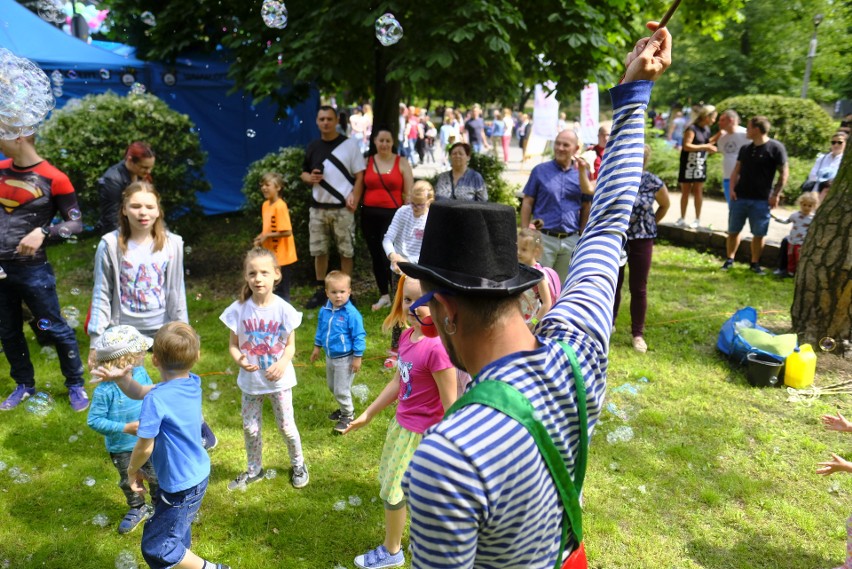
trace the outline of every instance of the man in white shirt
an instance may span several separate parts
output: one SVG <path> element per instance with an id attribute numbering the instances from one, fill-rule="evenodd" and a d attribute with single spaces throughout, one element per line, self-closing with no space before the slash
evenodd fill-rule
<path id="1" fill-rule="evenodd" d="M 726 202 L 730 205 L 730 178 L 736 164 L 739 151 L 741 147 L 749 143 L 746 133 L 746 129 L 739 125 L 740 118 L 737 112 L 731 108 L 723 112 L 719 119 L 719 126 L 722 133 L 721 137 L 717 140 L 717 147 L 719 151 L 723 156 L 723 189 Z"/>

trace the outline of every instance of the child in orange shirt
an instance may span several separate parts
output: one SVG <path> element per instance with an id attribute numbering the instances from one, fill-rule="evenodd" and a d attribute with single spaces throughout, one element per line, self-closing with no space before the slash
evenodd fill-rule
<path id="1" fill-rule="evenodd" d="M 261 178 L 260 189 L 265 199 L 262 206 L 262 231 L 254 240 L 254 245 L 258 247 L 264 247 L 273 253 L 280 267 L 282 278 L 274 292 L 286 301 L 290 300 L 289 291 L 290 287 L 291 267 L 297 260 L 296 250 L 288 208 L 281 195 L 284 183 L 283 177 L 278 172 L 267 172 Z"/>

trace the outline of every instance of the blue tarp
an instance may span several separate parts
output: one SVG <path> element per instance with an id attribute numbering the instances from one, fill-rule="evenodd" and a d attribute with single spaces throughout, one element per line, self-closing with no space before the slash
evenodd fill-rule
<path id="1" fill-rule="evenodd" d="M 208 154 L 204 172 L 212 190 L 198 194 L 198 201 L 207 215 L 237 211 L 245 201 L 241 191 L 243 178 L 250 163 L 281 147 L 304 145 L 317 136 L 315 118 L 320 98 L 314 89 L 308 99 L 290 111 L 286 120 L 275 120 L 276 107 L 266 102 L 252 106 L 251 96 L 240 91 L 227 95 L 234 83 L 227 79 L 228 65 L 213 56 L 183 56 L 173 65 L 142 61 L 90 45 L 63 32 L 11 0 L 0 0 L 0 46 L 37 63 L 49 74 L 57 69 L 64 73 L 63 95 L 57 101 L 58 109 L 74 98 L 111 91 L 120 94 L 127 94 L 129 89 L 121 80 L 127 73 L 175 110 L 188 115 L 195 124 L 202 148 Z M 112 149 L 116 157 L 104 165 L 104 169 L 121 160 L 124 148 Z M 174 84 L 168 86 L 162 77 L 169 72 L 176 78 Z M 156 154 L 165 155 L 169 149 L 155 149 Z M 100 73 L 101 68 L 110 71 L 108 78 Z M 69 70 L 75 70 L 76 76 L 68 77 Z M 248 130 L 254 131 L 254 136 L 248 136 Z"/>

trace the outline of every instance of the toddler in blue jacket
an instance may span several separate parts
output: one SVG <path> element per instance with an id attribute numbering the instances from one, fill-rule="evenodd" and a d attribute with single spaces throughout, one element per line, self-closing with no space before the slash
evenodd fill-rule
<path id="1" fill-rule="evenodd" d="M 328 388 L 334 395 L 339 407 L 327 417 L 336 423 L 334 430 L 342 435 L 354 417 L 354 408 L 351 395 L 351 388 L 354 376 L 360 369 L 365 348 L 366 333 L 361 315 L 350 300 L 351 292 L 351 277 L 341 271 L 330 271 L 325 278 L 325 287 L 328 300 L 319 312 L 313 351 L 310 358 L 311 363 L 315 361 L 323 350 L 326 355 L 326 374 Z"/>
<path id="2" fill-rule="evenodd" d="M 125 495 L 129 510 L 118 526 L 118 533 L 123 534 L 130 532 L 153 513 L 153 508 L 146 504 L 144 495 L 131 489 L 127 473 L 130 457 L 137 440 L 136 436 L 142 402 L 129 399 L 114 382 L 100 383 L 94 390 L 87 420 L 88 426 L 105 437 L 105 444 L 110 457 L 120 476 L 119 486 Z M 131 326 L 121 325 L 108 328 L 93 344 L 98 365 L 110 369 L 114 368 L 121 369 L 131 365 L 133 379 L 143 385 L 151 385 L 152 381 L 143 365 L 146 352 L 154 341 L 144 336 Z M 142 467 L 149 481 L 152 500 L 156 500 L 159 492 L 156 475 L 149 459 Z"/>

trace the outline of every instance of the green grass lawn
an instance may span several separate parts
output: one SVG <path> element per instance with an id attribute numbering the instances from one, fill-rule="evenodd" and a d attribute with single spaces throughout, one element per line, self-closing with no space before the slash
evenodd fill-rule
<path id="1" fill-rule="evenodd" d="M 852 439 L 822 430 L 818 415 L 849 406 L 841 396 L 824 397 L 809 404 L 788 402 L 785 389 L 751 389 L 741 368 L 731 367 L 714 349 L 719 327 L 733 310 L 749 304 L 762 312 L 760 323 L 781 332 L 788 327 L 793 282 L 759 277 L 738 266 L 728 274 L 719 271 L 719 258 L 660 244 L 651 273 L 646 338 L 651 350 L 642 356 L 631 349 L 629 333 L 629 294 L 625 296 L 612 345 L 609 373 L 610 390 L 628 382 L 640 387 L 638 393 L 611 392 L 608 398 L 623 417 L 605 411 L 593 438 L 585 490 L 585 533 L 591 568 L 819 568 L 840 565 L 845 551 L 845 527 L 852 481 L 840 475 L 827 480 L 814 474 L 815 464 L 831 451 L 846 453 Z M 205 382 L 204 414 L 221 441 L 211 453 L 212 469 L 209 487 L 194 534 L 194 550 L 203 557 L 228 563 L 236 569 L 353 567 L 351 558 L 382 542 L 383 517 L 376 476 L 390 409 L 366 429 L 345 437 L 335 436 L 326 415 L 336 406 L 326 387 L 323 362 L 309 363 L 317 311 L 307 311 L 297 337 L 295 407 L 311 478 L 309 487 L 295 491 L 288 482 L 289 456 L 267 410 L 265 467 L 277 469 L 279 476 L 232 494 L 226 484 L 246 467 L 234 365 L 227 353 L 228 333 L 217 317 L 237 294 L 242 253 L 252 232 L 243 221 L 220 222 L 215 235 L 189 240 L 187 291 L 190 319 L 202 337 L 202 358 L 195 370 Z M 0 567 L 112 568 L 119 553 L 127 549 L 141 563 L 138 547 L 142 529 L 122 537 L 114 530 L 127 509 L 101 436 L 87 428 L 84 415 L 71 412 L 57 364 L 31 340 L 38 387 L 56 396 L 56 410 L 40 418 L 20 408 L 0 415 L 0 498 Z M 87 310 L 95 239 L 54 247 L 49 254 L 56 271 L 61 304 Z M 368 332 L 367 357 L 354 383 L 368 385 L 371 400 L 391 377 L 380 367 L 389 339 L 380 332 L 382 316 L 368 312 L 376 294 L 361 287 L 358 296 Z M 817 383 L 828 384 L 849 374 L 822 355 Z M 0 358 L 0 393 L 4 398 L 13 388 L 5 358 Z M 607 443 L 607 435 L 625 424 L 634 430 L 629 442 Z M 17 466 L 30 481 L 16 484 L 9 471 Z M 91 523 L 101 513 L 110 520 L 105 528 Z M 297 307 L 311 291 L 296 288 Z M 81 328 L 77 329 L 83 350 L 89 345 Z M 207 397 L 214 390 L 222 394 L 215 402 Z M 350 496 L 360 498 L 361 505 L 349 505 Z M 91 488 L 83 482 L 89 476 L 97 481 Z M 339 501 L 347 502 L 342 512 L 334 508 Z"/>

